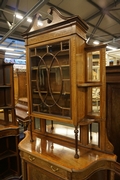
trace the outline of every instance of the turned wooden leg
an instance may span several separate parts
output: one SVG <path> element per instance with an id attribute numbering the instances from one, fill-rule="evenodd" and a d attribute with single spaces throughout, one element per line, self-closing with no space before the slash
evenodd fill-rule
<path id="1" fill-rule="evenodd" d="M 79 132 L 77 127 L 76 126 L 74 131 L 75 135 L 75 154 L 74 156 L 77 160 L 79 158 L 78 149 L 78 132 Z"/>

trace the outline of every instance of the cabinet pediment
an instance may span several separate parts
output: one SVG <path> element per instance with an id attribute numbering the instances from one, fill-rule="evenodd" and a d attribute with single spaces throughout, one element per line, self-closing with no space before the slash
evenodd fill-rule
<path id="1" fill-rule="evenodd" d="M 32 22 L 27 31 L 24 32 L 23 36 L 27 35 L 26 34 L 26 33 L 30 33 L 31 35 L 31 33 L 39 30 L 39 33 L 45 31 L 45 30 L 50 31 L 52 30 L 50 29 L 53 29 L 57 27 L 57 29 L 62 27 L 66 25 L 68 26 L 68 24 L 72 26 L 72 24 L 79 24 L 79 27 L 80 25 L 82 29 L 86 32 L 88 30 L 88 26 L 79 16 L 75 16 L 75 15 L 70 17 L 66 17 L 61 14 L 56 8 L 52 7 L 48 10 L 47 15 L 48 13 L 48 15 L 46 19 L 42 19 L 42 18 L 41 14 L 38 13 L 33 16 Z"/>

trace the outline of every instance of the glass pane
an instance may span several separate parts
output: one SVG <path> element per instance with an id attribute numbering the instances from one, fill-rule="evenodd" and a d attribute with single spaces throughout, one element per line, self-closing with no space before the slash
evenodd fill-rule
<path id="1" fill-rule="evenodd" d="M 95 115 L 99 116 L 100 114 L 100 87 L 90 87 L 88 88 L 87 97 L 88 106 L 87 113 L 90 115 Z"/>
<path id="2" fill-rule="evenodd" d="M 93 124 L 89 124 L 89 143 L 92 144 L 99 146 L 99 124 L 97 123 L 91 123 Z"/>
<path id="3" fill-rule="evenodd" d="M 61 49 L 61 44 L 59 43 L 54 43 L 56 44 L 52 44 L 48 45 L 48 52 L 54 54 L 58 53 Z"/>
<path id="4" fill-rule="evenodd" d="M 36 54 L 35 56 L 31 56 L 31 80 L 32 110 L 33 111 L 52 114 L 56 115 L 67 116 L 71 117 L 70 102 L 70 80 L 69 59 L 69 41 L 62 41 L 64 42 L 60 42 L 44 46 L 38 47 L 36 49 Z M 33 48 L 31 50 L 33 53 Z"/>
<path id="5" fill-rule="evenodd" d="M 4 110 L 2 109 L 0 109 L 0 120 L 4 120 Z"/>
<path id="6" fill-rule="evenodd" d="M 100 88 L 99 87 L 96 87 L 92 88 L 92 112 L 96 112 L 99 113 L 100 111 Z"/>
<path id="7" fill-rule="evenodd" d="M 30 49 L 30 56 L 34 56 L 35 54 L 35 49 L 33 48 L 34 49 Z"/>
<path id="8" fill-rule="evenodd" d="M 40 119 L 38 118 L 34 118 L 35 129 L 39 129 L 40 131 Z"/>
<path id="9" fill-rule="evenodd" d="M 47 120 L 46 123 L 46 131 L 49 133 L 61 135 L 67 137 L 74 139 L 75 139 L 75 132 L 74 134 L 75 127 L 72 125 L 64 123 L 61 122 L 60 124 L 60 122 Z M 80 131 L 78 134 L 78 138 L 80 141 L 79 137 L 80 139 Z"/>
<path id="10" fill-rule="evenodd" d="M 6 124 L 10 122 L 12 123 L 13 119 L 12 114 L 13 116 L 14 110 L 12 110 L 5 108 L 7 109 L 0 109 L 0 120 L 3 120 L 4 124 L 6 123 Z M 12 113 L 12 111 L 13 111 L 13 112 Z"/>
<path id="11" fill-rule="evenodd" d="M 37 47 L 36 50 L 36 55 L 40 55 L 41 57 L 45 54 L 47 53 L 47 49 L 46 46 L 41 46 L 43 47 Z"/>
<path id="12" fill-rule="evenodd" d="M 96 52 L 91 52 L 87 53 L 87 81 L 100 81 L 100 52 L 98 51 L 94 51 Z"/>
<path id="13" fill-rule="evenodd" d="M 9 122 L 12 122 L 12 111 L 10 110 L 8 110 L 8 116 Z"/>

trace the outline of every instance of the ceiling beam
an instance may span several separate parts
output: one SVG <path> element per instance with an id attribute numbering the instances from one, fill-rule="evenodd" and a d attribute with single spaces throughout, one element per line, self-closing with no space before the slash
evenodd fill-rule
<path id="1" fill-rule="evenodd" d="M 4 43 L 4 40 L 10 36 L 23 22 L 25 19 L 33 13 L 37 12 L 40 8 L 44 6 L 49 0 L 39 0 L 38 3 L 36 3 L 34 7 L 33 7 L 24 15 L 23 19 L 17 22 L 13 27 L 13 28 L 8 31 L 1 40 L 0 43 L 0 45 L 3 41 Z"/>
<path id="2" fill-rule="evenodd" d="M 92 37 L 93 38 L 94 35 L 97 29 L 101 30 L 97 27 L 100 25 L 100 24 L 104 16 L 104 15 L 108 15 L 108 16 L 119 24 L 120 24 L 120 20 L 113 15 L 108 11 L 112 10 L 110 9 L 117 6 L 120 2 L 120 0 L 113 1 L 115 2 L 113 3 L 108 6 L 104 8 L 101 7 L 91 0 L 87 0 L 90 4 L 97 8 L 99 11 L 90 17 L 84 20 L 87 22 L 87 23 L 93 19 L 101 15 L 101 16 L 98 21 L 96 25 L 92 26 L 94 27 L 92 32 L 88 38 L 88 43 Z M 112 39 L 117 38 L 112 34 L 108 34 L 110 35 L 114 38 Z M 103 30 L 101 31 L 103 31 L 107 34 L 109 33 Z"/>
<path id="3" fill-rule="evenodd" d="M 13 27 L 15 24 L 16 16 L 15 15 L 18 9 L 19 4 L 20 0 L 17 0 L 16 5 L 16 6 L 13 17 Z"/>
<path id="4" fill-rule="evenodd" d="M 120 24 L 120 19 L 117 18 L 109 12 L 106 12 L 106 16 L 107 14 L 108 16 L 119 24 Z"/>
<path id="5" fill-rule="evenodd" d="M 14 35 L 12 34 L 8 37 L 10 38 L 17 39 L 23 41 L 24 41 L 24 40 L 20 32 L 19 31 L 15 31 Z M 1 27 L 0 30 L 0 36 L 3 37 L 5 33 L 9 32 L 8 31 L 8 29 L 4 28 Z"/>
<path id="6" fill-rule="evenodd" d="M 1 9 L 4 9 L 8 1 L 9 0 L 0 0 L 0 5 Z M 1 15 L 1 10 L 0 12 L 0 17 Z"/>
<path id="7" fill-rule="evenodd" d="M 90 40 L 94 35 L 99 26 L 102 21 L 104 17 L 104 15 L 102 14 L 99 19 L 97 23 L 94 27 L 94 28 L 91 34 L 90 34 L 88 42 L 90 41 Z"/>
<path id="8" fill-rule="evenodd" d="M 116 7 L 119 3 L 120 5 L 120 0 L 118 0 L 111 4 L 105 8 L 98 7 L 98 5 L 94 2 L 91 0 L 87 0 L 88 2 L 99 9 L 99 11 L 88 18 L 84 20 L 87 22 L 99 16 L 100 15 L 102 14 L 100 13 L 106 13 L 104 12 L 109 11 L 112 9 L 110 8 Z"/>
<path id="9" fill-rule="evenodd" d="M 101 21 L 104 16 L 102 16 L 99 20 L 97 24 L 95 25 L 94 25 L 89 22 L 88 23 L 86 19 L 83 20 L 87 22 L 86 23 L 90 26 L 94 28 L 93 32 L 92 33 L 92 34 L 96 32 L 97 29 L 106 34 L 116 39 L 118 37 L 114 35 L 98 27 Z M 68 12 L 69 11 L 63 10 L 65 9 L 60 8 L 49 2 L 47 4 L 50 6 L 54 6 L 56 8 L 61 12 L 68 14 L 70 16 L 74 15 L 73 14 Z M 115 4 L 115 3 L 113 3 L 108 7 L 111 8 L 116 5 Z M 98 14 L 97 16 L 96 14 L 91 17 L 95 17 L 94 18 L 98 16 L 98 15 L 101 15 L 99 11 L 97 14 Z M 90 0 L 86 0 L 90 2 L 92 1 Z M 99 9 L 100 9 L 97 5 L 96 7 Z M 91 35 L 91 39 L 93 36 L 94 35 Z M 117 4 L 119 4 L 118 1 Z"/>
<path id="10" fill-rule="evenodd" d="M 14 43 L 15 43 L 15 40 L 13 40 L 6 46 L 9 47 Z"/>
<path id="11" fill-rule="evenodd" d="M 105 33 L 106 34 L 115 38 L 116 38 L 118 37 L 114 35 L 98 27 L 97 29 L 100 30 L 100 31 Z M 92 27 L 94 28 L 96 26 L 88 22 L 87 24 Z"/>

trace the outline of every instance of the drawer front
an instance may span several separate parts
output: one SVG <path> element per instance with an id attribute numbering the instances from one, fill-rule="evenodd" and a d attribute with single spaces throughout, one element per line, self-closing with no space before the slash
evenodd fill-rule
<path id="1" fill-rule="evenodd" d="M 49 171 L 46 171 L 40 168 L 33 165 L 28 162 L 27 163 L 27 180 L 64 180 L 64 179 L 53 174 L 48 172 Z"/>
<path id="2" fill-rule="evenodd" d="M 0 138 L 2 138 L 8 136 L 15 136 L 19 135 L 19 130 L 17 129 L 8 129 L 6 130 L 0 131 Z"/>
<path id="3" fill-rule="evenodd" d="M 36 166 L 41 168 L 51 173 L 61 177 L 66 180 L 70 180 L 70 175 L 71 173 L 66 170 L 59 167 L 58 166 L 51 163 L 47 161 L 45 161 L 39 158 L 27 153 L 23 152 L 21 152 L 21 158 L 33 164 L 33 165 L 37 165 Z"/>

